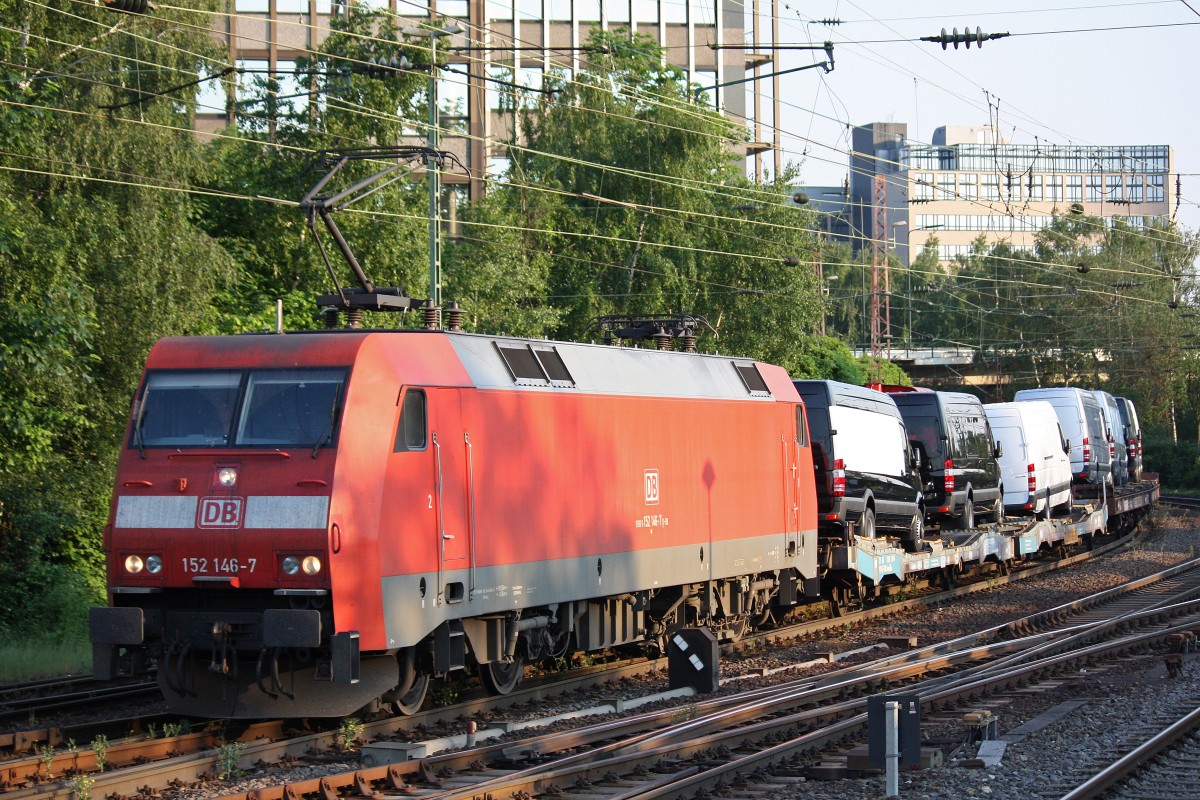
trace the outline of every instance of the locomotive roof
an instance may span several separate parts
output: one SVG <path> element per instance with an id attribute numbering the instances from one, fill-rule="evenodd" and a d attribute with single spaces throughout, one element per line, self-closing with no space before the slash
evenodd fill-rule
<path id="1" fill-rule="evenodd" d="M 342 330 L 212 337 L 181 337 L 162 340 L 153 350 L 146 367 L 174 369 L 228 367 L 249 360 L 252 365 L 348 365 L 357 362 L 363 348 L 380 348 L 390 356 L 410 356 L 422 362 L 422 372 L 429 372 L 432 351 L 419 358 L 418 351 L 441 350 L 448 346 L 460 363 L 455 370 L 442 359 L 446 377 L 463 369 L 470 384 L 478 388 L 541 391 L 566 391 L 602 394 L 747 399 L 799 399 L 784 369 L 745 358 L 605 345 L 519 338 L 458 332 L 413 330 Z"/>

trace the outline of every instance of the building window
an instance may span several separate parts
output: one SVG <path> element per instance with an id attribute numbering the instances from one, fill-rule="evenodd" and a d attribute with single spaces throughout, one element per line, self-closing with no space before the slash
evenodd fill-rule
<path id="1" fill-rule="evenodd" d="M 938 191 L 936 199 L 941 200 L 950 200 L 955 199 L 956 192 L 955 189 L 955 173 L 940 173 L 937 177 Z"/>
<path id="2" fill-rule="evenodd" d="M 1087 185 L 1086 201 L 1090 203 L 1099 203 L 1103 201 L 1103 180 L 1101 175 L 1086 175 Z"/>
<path id="3" fill-rule="evenodd" d="M 630 4 L 631 0 L 602 0 L 604 5 L 604 11 L 607 21 L 611 25 L 627 25 L 630 21 Z"/>
<path id="4" fill-rule="evenodd" d="M 927 200 L 933 199 L 933 182 L 934 178 L 933 173 L 917 173 L 913 190 L 914 199 Z"/>
<path id="5" fill-rule="evenodd" d="M 973 201 L 978 199 L 978 175 L 973 173 L 968 173 L 958 175 L 958 180 L 959 192 L 961 199 Z"/>
<path id="6" fill-rule="evenodd" d="M 544 19 L 542 4 L 542 0 L 517 0 L 517 10 L 519 19 L 536 21 Z"/>
<path id="7" fill-rule="evenodd" d="M 534 108 L 538 101 L 543 85 L 543 69 L 536 67 L 522 67 L 519 71 L 518 82 L 522 88 L 518 92 L 523 108 Z"/>
<path id="8" fill-rule="evenodd" d="M 1083 197 L 1083 175 L 1073 175 L 1066 178 L 1066 200 L 1075 202 L 1082 201 Z"/>
<path id="9" fill-rule="evenodd" d="M 1122 177 L 1119 175 L 1105 175 L 1106 187 L 1105 200 L 1109 202 L 1124 200 L 1122 184 Z"/>
<path id="10" fill-rule="evenodd" d="M 269 0 L 236 0 L 235 5 L 235 11 L 241 13 L 265 13 L 269 11 Z"/>
<path id="11" fill-rule="evenodd" d="M 199 84 L 197 94 L 197 113 L 206 114 L 226 114 L 227 92 L 225 80 L 214 78 Z M 201 78 L 208 76 L 214 73 L 203 64 L 198 72 Z"/>
<path id="12" fill-rule="evenodd" d="M 686 22 L 687 7 L 686 0 L 660 0 L 660 4 L 662 17 L 662 21 L 666 23 L 682 23 Z"/>
<path id="13" fill-rule="evenodd" d="M 1000 200 L 999 184 L 999 176 L 994 174 L 984 174 L 982 177 L 982 199 L 986 201 L 996 201 Z"/>
<path id="14" fill-rule="evenodd" d="M 485 14 L 488 19 L 498 21 L 513 20 L 513 0 L 487 0 L 485 7 Z"/>
<path id="15" fill-rule="evenodd" d="M 697 87 L 694 93 L 695 100 L 700 105 L 715 108 L 717 91 L 714 87 L 716 83 L 716 72 L 708 70 L 699 70 L 694 73 L 693 81 Z"/>
<path id="16" fill-rule="evenodd" d="M 309 12 L 309 4 L 308 0 L 276 0 L 276 9 L 279 14 L 292 13 L 303 14 Z"/>
<path id="17" fill-rule="evenodd" d="M 1031 201 L 1040 201 L 1043 199 L 1042 186 L 1042 176 L 1038 175 L 1029 175 L 1026 184 L 1028 191 L 1028 199 Z"/>
<path id="18" fill-rule="evenodd" d="M 1139 203 L 1143 202 L 1143 180 L 1141 176 L 1126 176 L 1126 183 L 1127 200 L 1131 203 Z"/>
<path id="19" fill-rule="evenodd" d="M 589 22 L 596 23 L 600 22 L 600 0 L 574 0 L 573 4 L 578 21 L 582 23 Z"/>
<path id="20" fill-rule="evenodd" d="M 437 11 L 438 15 L 452 18 L 467 19 L 469 12 L 467 0 L 438 0 L 437 7 Z"/>
<path id="21" fill-rule="evenodd" d="M 1061 201 L 1063 198 L 1063 178 L 1059 175 L 1047 176 L 1045 180 L 1046 200 L 1053 202 Z"/>
<path id="22" fill-rule="evenodd" d="M 1164 186 L 1164 175 L 1147 175 L 1146 200 L 1149 202 L 1161 202 L 1165 199 Z"/>
<path id="23" fill-rule="evenodd" d="M 487 81 L 485 91 L 487 96 L 488 108 L 493 111 L 506 112 L 515 110 L 515 87 L 511 85 L 513 81 L 513 73 L 511 68 L 492 65 L 488 69 L 488 75 L 492 80 Z"/>
<path id="24" fill-rule="evenodd" d="M 438 94 L 439 124 L 443 133 L 458 134 L 467 134 L 467 86 L 465 77 L 455 75 L 449 78 L 443 78 L 438 81 Z"/>
<path id="25" fill-rule="evenodd" d="M 506 157 L 490 157 L 488 161 L 487 170 L 487 176 L 489 180 L 496 182 L 503 182 L 507 180 L 511 166 L 511 159 Z"/>
<path id="26" fill-rule="evenodd" d="M 689 20 L 695 25 L 715 25 L 715 9 L 713 0 L 688 0 L 689 14 Z"/>
<path id="27" fill-rule="evenodd" d="M 634 9 L 637 24 L 644 24 L 657 23 L 659 20 L 659 11 L 658 0 L 633 0 L 634 4 Z"/>

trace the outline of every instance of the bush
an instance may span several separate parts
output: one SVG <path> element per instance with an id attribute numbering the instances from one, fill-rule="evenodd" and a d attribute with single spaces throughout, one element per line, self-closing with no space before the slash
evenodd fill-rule
<path id="1" fill-rule="evenodd" d="M 1175 491 L 1200 491 L 1200 444 L 1193 442 L 1176 443 L 1165 437 L 1161 438 L 1155 437 L 1144 439 L 1144 466 L 1146 471 L 1159 473 L 1161 485 Z"/>

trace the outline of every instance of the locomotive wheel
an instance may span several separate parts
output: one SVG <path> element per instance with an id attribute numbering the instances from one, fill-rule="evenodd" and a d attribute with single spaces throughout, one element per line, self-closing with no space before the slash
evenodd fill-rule
<path id="1" fill-rule="evenodd" d="M 480 665 L 479 671 L 481 680 L 486 690 L 492 695 L 499 696 L 510 694 L 519 685 L 523 676 L 524 660 L 519 656 L 508 662 L 495 661 Z"/>
<path id="2" fill-rule="evenodd" d="M 395 713 L 405 716 L 409 716 L 418 712 L 426 697 L 431 677 L 427 674 L 421 674 L 416 676 L 407 692 L 392 703 Z"/>

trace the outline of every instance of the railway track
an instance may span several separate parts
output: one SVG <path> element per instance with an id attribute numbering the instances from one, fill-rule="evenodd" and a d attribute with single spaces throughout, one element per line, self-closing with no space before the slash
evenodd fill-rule
<path id="1" fill-rule="evenodd" d="M 1111 800 L 1194 800 L 1200 785 L 1200 690 L 1192 703 L 1165 708 L 1159 718 L 1143 721 L 1139 727 L 1142 737 L 1130 737 L 1128 751 L 1112 764 L 1092 757 L 1079 767 L 1092 776 L 1062 796 L 1060 800 L 1091 800 L 1096 797 Z"/>
<path id="2" fill-rule="evenodd" d="M 578 730 L 475 748 L 466 753 L 432 755 L 420 761 L 376 767 L 275 790 L 258 790 L 256 800 L 301 796 L 308 793 L 360 793 L 367 788 L 407 787 L 416 796 L 456 797 L 487 793 L 495 797 L 541 793 L 551 784 L 563 792 L 574 786 L 612 784 L 630 792 L 665 792 L 668 786 L 682 783 L 690 787 L 721 765 L 738 763 L 724 779 L 716 772 L 713 785 L 774 764 L 791 770 L 848 735 L 861 735 L 866 720 L 860 717 L 865 698 L 887 684 L 919 692 L 932 709 L 987 691 L 986 686 L 1009 687 L 1099 656 L 1106 646 L 1117 653 L 1135 644 L 1096 644 L 1119 629 L 1153 625 L 1144 642 L 1169 635 L 1161 627 L 1171 614 L 1183 614 L 1183 603 L 1200 612 L 1200 571 L 1192 561 L 1161 574 L 1162 591 L 1150 592 L 1147 580 L 1132 583 L 1124 592 L 1112 591 L 1043 612 L 1033 619 L 974 633 L 957 640 L 763 690 L 690 702 L 686 705 Z M 161 786 L 171 779 L 190 781 L 220 773 L 215 762 L 223 756 L 210 751 L 94 776 L 93 794 L 133 794 L 142 786 Z M 335 732 L 279 742 L 252 742 L 237 757 L 244 770 L 257 761 L 272 762 L 313 751 L 330 752 Z M 376 741 L 402 733 L 406 723 L 431 724 L 435 719 L 472 718 L 483 710 L 469 703 L 432 711 L 407 720 L 385 720 L 364 726 L 361 736 Z M 792 742 L 785 755 L 768 755 L 763 763 L 711 753 L 764 752 L 763 738 Z M 68 798 L 71 789 L 62 783 L 7 792 L 15 798 Z M 471 785 L 461 796 L 452 793 L 449 783 Z M 1130 591 L 1143 595 L 1136 607 L 1126 598 Z M 464 736 L 442 745 L 460 748 L 468 739 Z M 929 679 L 929 673 L 950 670 L 954 675 Z M 1104 615 L 1091 610 L 1106 602 L 1110 610 Z"/>
<path id="3" fill-rule="evenodd" d="M 1165 505 L 1177 508 L 1200 511 L 1200 497 L 1184 495 L 1160 495 L 1160 502 Z"/>

